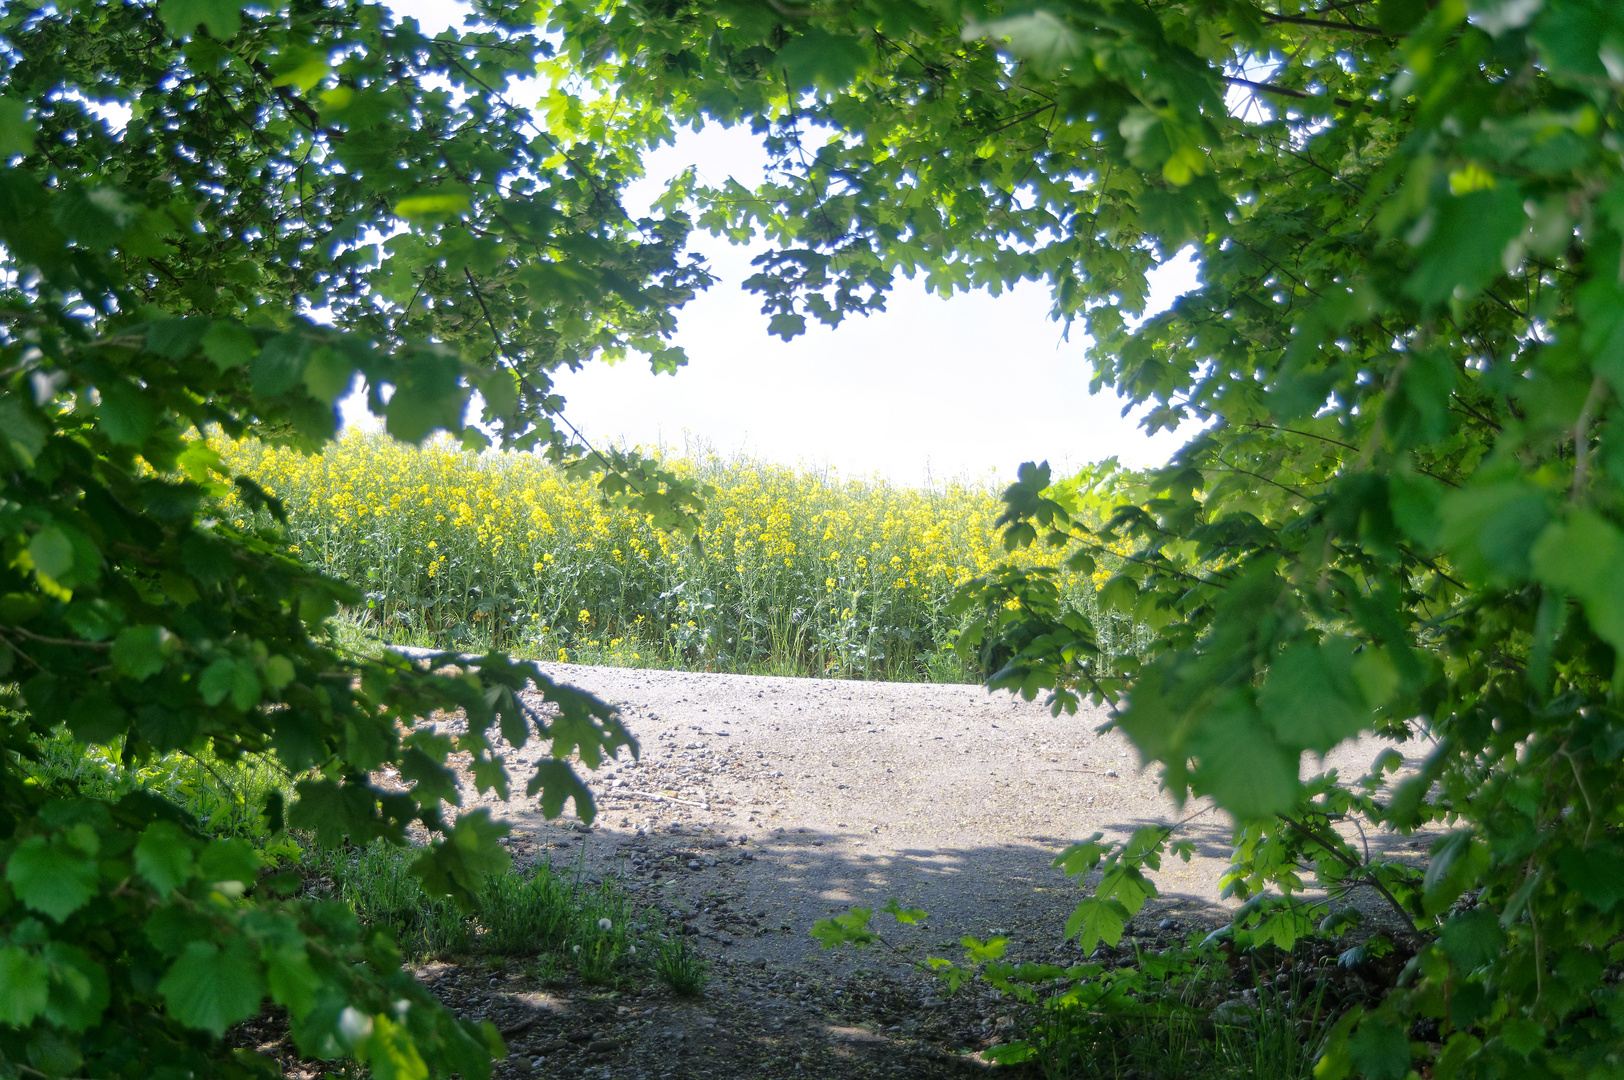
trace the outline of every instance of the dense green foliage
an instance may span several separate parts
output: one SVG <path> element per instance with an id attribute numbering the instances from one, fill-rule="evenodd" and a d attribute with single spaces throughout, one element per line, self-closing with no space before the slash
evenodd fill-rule
<path id="1" fill-rule="evenodd" d="M 1343 1018 L 1319 1071 L 1395 1080 L 1417 1064 L 1434 1076 L 1619 1075 L 1624 1001 L 1614 976 L 1624 958 L 1624 736 L 1615 698 L 1624 638 L 1624 467 L 1616 421 L 1624 379 L 1623 170 L 1624 9 L 1603 0 L 1387 0 L 1339 3 L 1067 0 L 1002 5 L 894 3 L 558 7 L 568 62 L 619 94 L 579 109 L 639 139 L 703 117 L 756 124 L 780 170 L 761 190 L 683 188 L 708 227 L 771 240 L 752 280 L 778 333 L 878 307 L 895 274 L 920 272 L 939 291 L 1040 277 L 1053 287 L 1055 314 L 1088 330 L 1097 382 L 1150 405 L 1150 428 L 1193 418 L 1206 428 L 1102 530 L 1083 527 L 1035 466 L 1006 494 L 1008 544 L 1056 543 L 1083 569 L 1111 539 L 1132 539 L 1138 551 L 1103 594 L 1158 632 L 1142 667 L 1122 682 L 1097 664 L 1090 624 L 1065 610 L 1042 571 L 990 574 L 965 597 L 999 685 L 1053 693 L 1058 712 L 1087 694 L 1106 703 L 1175 796 L 1212 795 L 1238 821 L 1230 893 L 1261 898 L 1243 917 L 1263 939 L 1287 943 L 1313 927 L 1315 908 L 1292 899 L 1308 886 L 1373 888 L 1430 941 L 1381 1007 Z M 1066 852 L 1066 870 L 1105 874 L 1068 929 L 1111 942 L 1152 889 L 1145 874 L 1177 839 L 1164 835 Z M 1298 779 L 1301 761 L 1363 731 L 1428 740 L 1423 771 L 1383 794 L 1385 758 L 1368 778 Z M 1447 825 L 1424 873 L 1369 857 L 1337 827 L 1352 819 L 1388 828 Z M 1163 314 L 1141 321 L 1148 266 L 1188 245 L 1199 263 L 1201 284 Z"/>
<path id="2" fill-rule="evenodd" d="M 661 337 L 703 273 L 679 257 L 684 221 L 631 222 L 615 203 L 616 159 L 529 128 L 487 86 L 531 70 L 545 49 L 522 12 L 497 10 L 479 31 L 430 42 L 374 5 L 305 3 L 244 11 L 236 2 L 166 0 L 161 6 L 8 4 L 0 17 L 0 550 L 0 678 L 14 681 L 0 734 L 0 1069 L 56 1076 L 260 1075 L 270 1063 L 220 1042 L 227 1027 L 273 1002 L 287 1010 L 299 1049 L 317 1058 L 358 1057 L 378 1076 L 487 1075 L 496 1032 L 457 1020 L 407 974 L 387 931 L 363 929 L 344 904 L 293 899 L 242 839 L 213 836 L 172 804 L 139 791 L 111 800 L 68 786 L 29 783 L 18 761 L 36 752 L 35 736 L 62 726 L 130 766 L 175 751 L 228 762 L 267 752 L 298 784 L 292 806 L 273 796 L 255 811 L 316 833 L 322 841 L 402 842 L 413 823 L 441 836 L 414 864 L 427 890 L 474 907 L 486 873 L 509 866 L 486 811 L 463 813 L 448 754 L 468 753 L 480 789 L 509 789 L 497 742 L 549 739 L 554 753 L 529 780 L 553 815 L 571 798 L 586 818 L 592 805 L 570 762 L 594 766 L 631 743 L 604 705 L 497 657 L 431 674 L 399 659 L 349 657 L 313 630 L 355 591 L 301 564 L 277 532 L 233 529 L 210 506 L 228 492 L 281 512 L 251 480 L 230 477 L 196 434 L 208 424 L 315 449 L 337 429 L 333 403 L 362 373 L 373 409 L 405 440 L 442 429 L 484 442 L 463 420 L 472 389 L 482 392 L 485 418 L 507 443 L 573 456 L 550 421 L 549 370 L 627 347 L 675 364 Z M 634 461 L 610 463 L 606 494 L 634 498 L 663 524 L 681 524 L 692 490 Z M 463 708 L 470 725 L 455 739 L 418 725 L 432 710 Z M 373 787 L 368 775 L 388 762 L 415 785 L 406 793 Z M 530 681 L 561 709 L 545 718 L 516 695 Z M 100 101 L 129 110 L 123 123 L 101 117 Z"/>
<path id="3" fill-rule="evenodd" d="M 1101 530 L 1087 529 L 1036 466 L 1006 495 L 1009 546 L 1053 542 L 1083 572 L 1117 539 L 1138 549 L 1102 596 L 1157 631 L 1144 665 L 1121 680 L 1042 568 L 991 573 L 963 599 L 996 684 L 1105 701 L 1175 795 L 1211 794 L 1238 820 L 1231 892 L 1265 899 L 1245 910 L 1248 933 L 1285 944 L 1312 925 L 1302 888 L 1373 886 L 1430 941 L 1380 1007 L 1344 1016 L 1318 1069 L 1321 1076 L 1618 1076 L 1624 1009 L 1616 973 L 1624 921 L 1624 743 L 1614 689 L 1624 642 L 1624 491 L 1616 419 L 1624 386 L 1624 177 L 1619 166 L 1624 12 L 1607 0 L 1270 0 L 1051 0 L 1041 3 L 613 3 L 490 10 L 484 26 L 431 41 L 360 2 L 245 9 L 231 0 L 165 0 L 160 6 L 12 4 L 0 18 L 1 466 L 0 658 L 27 708 L 5 728 L 8 755 L 56 724 L 131 758 L 177 748 L 229 757 L 269 748 L 304 780 L 291 816 L 363 839 L 445 824 L 447 742 L 411 727 L 432 706 L 464 705 L 481 785 L 506 784 L 489 735 L 552 737 L 556 757 L 537 777 L 555 811 L 573 790 L 564 760 L 576 745 L 588 766 L 627 740 L 597 706 L 493 656 L 459 676 L 340 656 L 309 631 L 350 592 L 291 559 L 280 537 L 221 526 L 207 511 L 225 479 L 185 432 L 208 423 L 313 447 L 333 433 L 332 403 L 361 371 L 393 435 L 460 432 L 471 388 L 505 442 L 572 455 L 550 420 L 548 370 L 631 348 L 670 368 L 671 310 L 708 278 L 680 253 L 690 223 L 771 243 L 751 281 L 777 334 L 877 309 L 900 271 L 943 291 L 1041 278 L 1090 338 L 1097 382 L 1151 405 L 1151 427 L 1194 417 L 1206 429 Z M 389 946 L 319 906 L 278 900 L 239 845 L 202 838 L 157 802 L 78 799 L 22 785 L 9 765 L 0 783 L 2 1054 L 46 1075 L 254 1071 L 212 1037 L 269 997 L 287 1006 L 309 1053 L 361 1055 L 379 1076 L 485 1071 L 485 1045 L 415 991 Z M 615 198 L 643 151 L 683 123 L 751 123 L 779 169 L 758 191 L 679 178 L 651 221 L 628 221 Z M 1105 872 L 1069 930 L 1110 942 L 1153 889 L 1147 877 L 1175 837 L 1068 851 L 1066 870 Z M 1365 730 L 1430 740 L 1426 768 L 1397 788 L 1298 775 L 1301 759 Z M 467 814 L 422 863 L 427 886 L 471 898 L 494 855 L 492 823 Z M 1368 858 L 1336 829 L 1351 817 L 1401 829 L 1447 823 L 1425 874 Z M 639 498 L 662 524 L 689 521 L 693 490 L 636 461 L 598 459 L 610 497 Z M 1202 283 L 1165 313 L 1141 322 L 1148 267 L 1189 245 Z M 504 103 L 499 87 L 537 62 L 560 81 L 533 118 Z M 565 708 L 551 724 L 524 713 L 512 693 L 530 677 Z M 418 783 L 409 797 L 370 789 L 366 771 L 393 759 Z M 97 118 L 89 100 L 129 106 L 123 127 Z"/>

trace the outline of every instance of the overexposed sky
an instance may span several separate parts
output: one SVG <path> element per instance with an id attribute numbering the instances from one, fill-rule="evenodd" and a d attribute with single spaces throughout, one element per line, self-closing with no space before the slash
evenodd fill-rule
<path id="1" fill-rule="evenodd" d="M 849 476 L 879 473 L 906 485 L 927 479 L 1012 477 L 1021 461 L 1049 459 L 1058 469 L 1116 456 L 1130 467 L 1161 463 L 1194 431 L 1147 437 L 1113 394 L 1091 396 L 1081 328 L 1065 342 L 1062 326 L 1047 319 L 1047 289 L 1029 283 L 996 299 L 982 292 L 944 299 L 927 294 L 922 284 L 899 279 L 883 314 L 854 318 L 833 329 L 814 324 L 792 343 L 768 335 L 759 298 L 740 289 L 755 250 L 696 233 L 690 246 L 706 256 L 720 281 L 680 311 L 677 339 L 690 363 L 676 375 L 654 375 L 640 357 L 558 375 L 568 417 L 592 441 L 681 449 L 698 443 L 726 456 L 738 452 L 792 465 L 833 466 Z M 709 127 L 649 156 L 648 179 L 628 193 L 628 209 L 637 214 L 670 177 L 693 165 L 707 182 L 733 177 L 750 187 L 761 181 L 765 156 L 748 130 Z M 1160 310 L 1194 283 L 1194 268 L 1181 258 L 1158 271 L 1150 311 Z M 399 0 L 390 6 L 435 33 L 460 15 L 454 3 Z"/>

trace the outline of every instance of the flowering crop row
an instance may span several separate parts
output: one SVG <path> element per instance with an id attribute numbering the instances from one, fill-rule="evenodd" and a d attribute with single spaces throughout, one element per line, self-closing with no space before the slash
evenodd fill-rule
<path id="1" fill-rule="evenodd" d="M 287 504 L 293 541 L 307 558 L 366 591 L 366 617 L 386 638 L 447 646 L 498 647 L 559 659 L 723 670 L 909 678 L 949 678 L 969 675 L 947 651 L 959 626 L 944 607 L 955 586 L 1008 558 L 991 528 L 1001 505 L 988 489 L 955 483 L 926 490 L 805 472 L 749 460 L 678 459 L 676 467 L 697 473 L 715 489 L 706 504 L 698 551 L 683 538 L 658 531 L 636 515 L 604 504 L 591 484 L 567 479 L 552 465 L 529 454 L 468 453 L 445 441 L 414 448 L 380 436 L 351 434 L 316 458 L 251 442 L 215 441 L 228 469 L 251 476 Z M 1037 549 L 1015 556 L 1026 562 L 1045 558 Z"/>

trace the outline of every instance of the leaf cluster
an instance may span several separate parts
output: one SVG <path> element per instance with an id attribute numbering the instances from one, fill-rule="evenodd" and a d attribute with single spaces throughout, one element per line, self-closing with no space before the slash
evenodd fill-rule
<path id="1" fill-rule="evenodd" d="M 920 275 L 938 293 L 1045 280 L 1059 318 L 1087 330 L 1095 382 L 1144 407 L 1151 432 L 1193 420 L 1201 432 L 1095 528 L 1073 521 L 1041 468 L 1025 470 L 1006 496 L 1009 544 L 1057 543 L 1086 561 L 1103 539 L 1136 548 L 1100 601 L 1141 621 L 1155 637 L 1123 682 L 1107 681 L 1085 620 L 1069 620 L 1043 575 L 997 570 L 963 596 L 998 684 L 1073 710 L 1084 694 L 1106 704 L 1176 799 L 1208 795 L 1236 818 L 1238 862 L 1230 887 L 1253 895 L 1367 883 L 1431 942 L 1389 1000 L 1335 1030 L 1320 1074 L 1400 1078 L 1411 1068 L 1413 1024 L 1435 1020 L 1439 1039 L 1412 1048 L 1431 1076 L 1555 1075 L 1617 1068 L 1624 1015 L 1619 994 L 1624 751 L 1616 689 L 1624 633 L 1618 409 L 1624 391 L 1619 140 L 1624 26 L 1617 5 L 1591 0 L 1297 4 L 1087 0 L 1000 4 L 877 2 L 793 10 L 726 4 L 555 11 L 578 65 L 682 122 L 751 122 L 775 158 L 765 185 L 685 186 L 704 228 L 769 241 L 752 282 L 776 333 L 879 309 L 897 274 Z M 1388 788 L 1385 761 L 1364 778 L 1303 778 L 1303 760 L 1364 732 L 1424 743 L 1420 772 Z M 1338 831 L 1353 820 L 1400 831 L 1447 822 L 1422 878 L 1366 857 Z M 1187 248 L 1200 282 L 1161 314 L 1144 319 L 1147 268 Z M 1035 407 L 1042 390 L 1004 389 L 993 409 Z M 1121 915 L 1100 898 L 1084 921 L 1103 934 Z M 1285 937 L 1312 924 L 1291 914 Z"/>

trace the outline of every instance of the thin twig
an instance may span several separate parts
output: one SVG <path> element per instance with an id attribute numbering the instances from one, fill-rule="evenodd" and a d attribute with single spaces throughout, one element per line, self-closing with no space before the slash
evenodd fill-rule
<path id="1" fill-rule="evenodd" d="M 1341 22 L 1265 12 L 1261 12 L 1262 18 L 1271 23 L 1280 23 L 1330 29 L 1350 31 L 1375 36 L 1392 37 L 1378 27 L 1348 22 Z"/>
<path id="2" fill-rule="evenodd" d="M 1595 411 L 1600 407 L 1605 398 L 1607 387 L 1602 375 L 1597 373 L 1574 428 L 1575 464 L 1570 490 L 1570 500 L 1577 500 L 1582 493 L 1587 476 L 1589 457 L 1589 436 L 1588 429 Z"/>
<path id="3" fill-rule="evenodd" d="M 1334 96 L 1329 98 L 1319 95 L 1270 83 L 1263 83 L 1234 76 L 1224 76 L 1224 81 L 1233 85 L 1245 86 L 1259 91 L 1300 100 L 1319 101 L 1329 100 L 1340 107 L 1364 110 L 1368 111 L 1370 107 L 1368 103 L 1362 103 Z"/>

